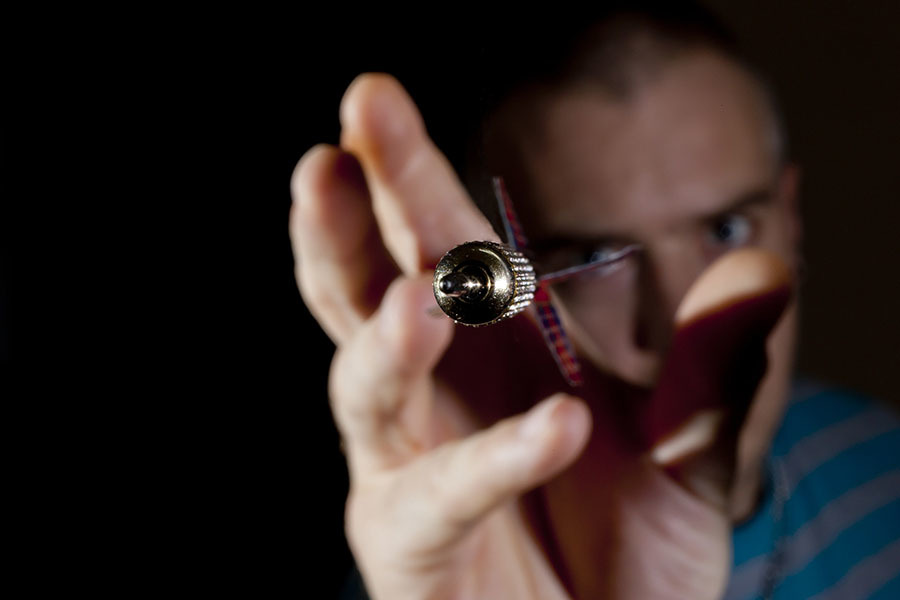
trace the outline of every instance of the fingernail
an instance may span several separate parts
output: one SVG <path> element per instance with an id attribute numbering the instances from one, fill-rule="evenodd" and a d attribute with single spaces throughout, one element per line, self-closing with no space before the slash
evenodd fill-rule
<path id="1" fill-rule="evenodd" d="M 673 434 L 653 448 L 650 455 L 653 462 L 661 466 L 670 465 L 700 451 L 709 446 L 714 442 L 724 415 L 723 410 L 705 410 L 692 417 Z"/>
<path id="2" fill-rule="evenodd" d="M 425 282 L 427 278 L 424 274 L 422 277 L 422 288 L 416 302 L 419 303 L 418 309 L 430 317 L 437 317 L 445 314 L 437 303 L 430 280 L 427 283 L 427 288 Z"/>

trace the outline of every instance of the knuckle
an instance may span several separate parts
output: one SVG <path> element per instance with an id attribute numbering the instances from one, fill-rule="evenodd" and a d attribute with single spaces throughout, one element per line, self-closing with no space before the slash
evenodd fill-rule
<path id="1" fill-rule="evenodd" d="M 343 409 L 348 403 L 346 400 L 349 395 L 347 371 L 352 373 L 353 369 L 348 369 L 346 365 L 347 361 L 347 351 L 343 348 L 338 348 L 335 353 L 331 363 L 328 381 L 328 394 L 333 413 L 341 422 L 345 416 Z"/>
<path id="2" fill-rule="evenodd" d="M 344 527 L 346 539 L 350 548 L 357 560 L 373 560 L 373 554 L 396 529 L 390 521 L 390 514 L 382 504 L 370 493 L 362 494 L 352 486 L 345 506 L 344 517 Z"/>
<path id="3" fill-rule="evenodd" d="M 328 287 L 321 284 L 319 276 L 308 266 L 305 268 L 296 270 L 298 288 L 304 301 L 311 310 L 320 311 L 327 310 L 334 307 L 335 303 L 333 295 L 328 291 Z"/>
<path id="4" fill-rule="evenodd" d="M 343 338 L 343 323 L 341 319 L 338 304 L 332 295 L 324 292 L 319 286 L 311 285 L 300 286 L 300 293 L 306 307 L 322 329 L 323 329 L 336 344 Z"/>
<path id="5" fill-rule="evenodd" d="M 376 472 L 366 471 L 363 473 L 351 474 L 350 486 L 344 511 L 345 527 L 355 535 L 368 534 L 374 530 L 389 529 L 392 523 L 403 520 L 405 513 L 404 507 L 408 505 L 410 497 L 409 488 L 405 483 L 404 472 Z"/>
<path id="6" fill-rule="evenodd" d="M 387 377 L 377 371 L 378 367 L 374 365 L 376 358 L 373 352 L 359 347 L 361 340 L 357 339 L 337 350 L 331 364 L 328 381 L 328 395 L 331 408 L 337 422 L 342 431 L 359 431 L 361 424 L 367 428 L 387 417 L 385 408 L 388 403 L 384 398 L 390 393 L 387 388 L 391 387 Z"/>
<path id="7" fill-rule="evenodd" d="M 344 514 L 344 524 L 346 536 L 351 545 L 356 545 L 360 536 L 362 525 L 368 520 L 363 518 L 362 511 L 363 507 L 359 499 L 358 493 L 351 488 L 346 502 Z"/>
<path id="8" fill-rule="evenodd" d="M 388 288 L 378 315 L 380 335 L 382 343 L 382 355 L 389 365 L 395 377 L 406 379 L 418 373 L 418 360 L 427 344 L 417 326 L 417 312 L 421 310 L 420 291 L 412 280 L 400 277 L 396 279 Z"/>

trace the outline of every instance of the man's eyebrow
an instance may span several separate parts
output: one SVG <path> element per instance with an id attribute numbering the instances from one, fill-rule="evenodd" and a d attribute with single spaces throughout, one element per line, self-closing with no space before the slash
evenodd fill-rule
<path id="1" fill-rule="evenodd" d="M 572 247 L 585 247 L 606 244 L 616 244 L 625 245 L 639 242 L 623 232 L 605 231 L 598 231 L 594 233 L 557 233 L 541 238 L 534 238 L 529 241 L 529 250 L 539 254 Z M 719 207 L 686 217 L 688 222 L 709 222 L 727 214 L 770 203 L 773 198 L 773 190 L 767 187 L 753 190 L 739 195 Z"/>
<path id="2" fill-rule="evenodd" d="M 772 188 L 760 188 L 742 194 L 726 203 L 721 207 L 698 215 L 693 218 L 703 220 L 710 220 L 725 214 L 736 212 L 752 207 L 767 204 L 772 201 L 774 195 Z"/>

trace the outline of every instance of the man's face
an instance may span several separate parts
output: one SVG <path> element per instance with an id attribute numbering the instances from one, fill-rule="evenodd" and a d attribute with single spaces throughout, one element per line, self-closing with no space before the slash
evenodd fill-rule
<path id="1" fill-rule="evenodd" d="M 615 100 L 595 87 L 529 94 L 510 111 L 507 131 L 519 156 L 514 172 L 504 174 L 535 252 L 548 266 L 557 267 L 601 257 L 633 243 L 644 248 L 610 269 L 586 273 L 553 286 L 579 351 L 599 367 L 637 385 L 652 386 L 671 337 L 676 309 L 689 287 L 710 263 L 730 249 L 751 245 L 772 249 L 794 267 L 798 230 L 794 207 L 794 171 L 779 167 L 772 118 L 752 79 L 731 63 L 713 53 L 698 51 L 673 60 L 645 83 L 627 100 Z"/>
<path id="2" fill-rule="evenodd" d="M 726 251 L 743 246 L 758 246 L 777 252 L 790 268 L 796 268 L 800 229 L 795 207 L 796 168 L 779 166 L 772 116 L 754 81 L 739 68 L 713 52 L 698 51 L 673 60 L 643 83 L 628 100 L 617 100 L 595 88 L 529 92 L 500 114 L 501 145 L 487 151 L 489 164 L 503 174 L 533 249 L 552 267 L 600 258 L 628 244 L 639 244 L 643 249 L 605 271 L 589 272 L 552 286 L 569 332 L 581 356 L 626 381 L 643 386 L 653 385 L 672 337 L 676 310 L 684 295 L 703 270 Z M 793 303 L 769 339 L 770 367 L 745 424 L 739 447 L 738 475 L 751 479 L 782 412 L 792 369 L 796 314 Z"/>

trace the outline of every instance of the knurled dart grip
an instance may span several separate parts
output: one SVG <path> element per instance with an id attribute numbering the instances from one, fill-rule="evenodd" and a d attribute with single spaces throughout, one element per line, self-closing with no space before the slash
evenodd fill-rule
<path id="1" fill-rule="evenodd" d="M 533 300 L 536 288 L 536 278 L 530 261 L 521 253 L 505 245 L 488 241 L 477 241 L 462 244 L 447 252 L 436 266 L 433 283 L 434 295 L 441 309 L 457 323 L 472 326 L 488 325 L 511 317 L 523 311 Z"/>

